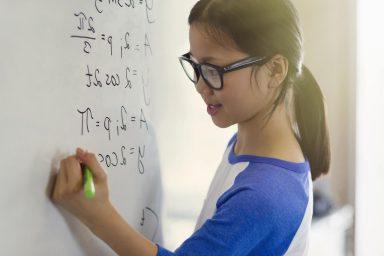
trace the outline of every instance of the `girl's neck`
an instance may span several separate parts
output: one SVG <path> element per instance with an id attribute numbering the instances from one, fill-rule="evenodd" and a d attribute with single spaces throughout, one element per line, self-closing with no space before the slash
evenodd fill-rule
<path id="1" fill-rule="evenodd" d="M 291 127 L 284 105 L 282 104 L 276 108 L 266 125 L 261 116 L 256 116 L 246 122 L 238 124 L 238 128 L 237 141 L 234 149 L 235 155 L 253 155 L 277 158 L 293 162 L 304 162 L 305 160 L 299 144 Z"/>

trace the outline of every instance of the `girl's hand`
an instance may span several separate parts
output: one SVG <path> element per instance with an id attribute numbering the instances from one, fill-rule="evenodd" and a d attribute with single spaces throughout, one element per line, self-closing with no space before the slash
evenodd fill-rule
<path id="1" fill-rule="evenodd" d="M 63 207 L 79 219 L 96 235 L 105 242 L 119 255 L 129 255 L 140 256 L 147 255 L 152 256 L 157 255 L 157 246 L 132 228 L 122 217 L 113 206 L 110 202 L 107 181 L 107 176 L 105 172 L 101 167 L 94 154 L 85 152 L 78 148 L 76 154 L 61 161 L 60 168 L 57 174 L 51 197 L 53 202 Z M 86 199 L 83 188 L 83 183 L 81 165 L 82 163 L 88 166 L 92 170 L 95 189 L 95 196 L 91 199 Z"/>
<path id="2" fill-rule="evenodd" d="M 91 229 L 96 224 L 113 213 L 115 209 L 110 202 L 109 197 L 109 191 L 107 181 L 107 175 L 100 165 L 93 153 L 86 152 L 79 148 L 78 148 L 75 155 L 67 157 L 61 161 L 59 170 L 56 176 L 51 196 L 53 202 L 61 206 L 76 217 Z M 82 163 L 88 166 L 92 171 L 95 188 L 95 196 L 91 199 L 85 198 L 83 187 L 83 180 L 81 166 Z"/>

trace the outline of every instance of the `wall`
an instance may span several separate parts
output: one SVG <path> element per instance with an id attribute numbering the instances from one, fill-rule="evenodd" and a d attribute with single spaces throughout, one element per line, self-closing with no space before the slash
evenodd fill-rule
<path id="1" fill-rule="evenodd" d="M 384 202 L 383 198 L 384 194 L 384 162 L 383 158 L 384 152 L 383 147 L 384 137 L 383 133 L 384 129 L 384 119 L 383 115 L 384 105 L 384 80 L 383 76 L 384 70 L 382 59 L 384 55 L 383 53 L 384 37 L 378 25 L 383 24 L 384 20 L 382 12 L 384 5 L 382 1 L 364 0 L 358 1 L 358 56 L 357 60 L 359 73 L 358 72 L 357 103 L 357 160 L 356 193 L 356 256 L 372 255 L 373 256 L 384 255 L 384 248 L 382 234 L 384 227 Z"/>
<path id="2" fill-rule="evenodd" d="M 304 62 L 313 73 L 323 91 L 326 100 L 331 142 L 331 166 L 329 175 L 318 180 L 316 186 L 328 192 L 338 206 L 348 203 L 354 204 L 355 143 L 355 113 L 356 105 L 355 100 L 356 74 L 356 26 L 355 1 L 345 0 L 334 1 L 330 0 L 316 1 L 292 0 L 298 10 L 304 32 L 304 45 L 305 53 Z"/>

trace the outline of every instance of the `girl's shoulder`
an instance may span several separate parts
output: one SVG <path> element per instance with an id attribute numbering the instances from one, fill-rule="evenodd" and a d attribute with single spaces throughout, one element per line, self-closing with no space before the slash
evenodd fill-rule
<path id="1" fill-rule="evenodd" d="M 235 200 L 240 202 L 240 203 L 249 201 L 250 203 L 255 202 L 249 205 L 251 207 L 260 207 L 260 205 L 272 209 L 285 209 L 289 208 L 295 211 L 304 212 L 312 192 L 312 183 L 310 171 L 303 173 L 299 173 L 288 170 L 282 167 L 263 163 L 249 163 L 247 167 L 235 177 L 233 185 L 219 197 L 216 207 L 218 208 L 229 200 Z"/>
<path id="2" fill-rule="evenodd" d="M 284 171 L 281 167 L 265 166 L 261 168 L 259 163 L 251 164 L 246 168 L 250 168 L 237 176 L 233 185 L 225 192 L 220 196 L 216 204 L 217 214 L 223 216 L 222 218 L 228 221 L 241 219 L 245 223 L 250 226 L 248 235 L 251 237 L 259 237 L 266 242 L 254 249 L 261 253 L 266 248 L 274 248 L 273 251 L 281 251 L 283 255 L 291 246 L 302 243 L 306 238 L 312 216 L 312 210 L 311 181 L 303 182 L 297 179 L 287 176 L 276 175 L 276 173 Z M 257 172 L 267 167 L 272 174 L 266 175 L 267 173 Z M 258 166 L 254 170 L 252 165 Z"/>
<path id="3" fill-rule="evenodd" d="M 239 156 L 245 159 L 231 159 L 231 153 L 233 158 L 233 153 L 229 152 L 228 158 L 228 162 L 235 162 L 231 167 L 235 166 L 240 162 L 241 166 L 244 166 L 240 172 L 235 177 L 232 184 L 218 199 L 216 204 L 217 210 L 229 201 L 234 201 L 256 211 L 262 209 L 267 209 L 270 213 L 275 212 L 278 216 L 282 210 L 288 214 L 296 215 L 300 218 L 305 212 L 312 193 L 312 181 L 310 169 L 308 161 L 301 163 L 295 163 L 273 158 L 252 156 Z"/>
<path id="4" fill-rule="evenodd" d="M 308 202 L 312 188 L 312 181 L 309 163 L 307 160 L 301 163 L 291 162 L 275 158 L 255 156 L 253 155 L 235 155 L 233 148 L 234 142 L 236 138 L 236 132 L 228 142 L 226 166 L 231 169 L 241 169 L 235 174 L 232 185 L 220 197 L 217 202 L 217 208 L 228 200 L 233 199 L 243 202 L 249 199 L 253 202 L 261 203 L 268 207 L 272 207 L 276 209 L 288 207 L 292 208 L 296 211 L 304 211 Z"/>

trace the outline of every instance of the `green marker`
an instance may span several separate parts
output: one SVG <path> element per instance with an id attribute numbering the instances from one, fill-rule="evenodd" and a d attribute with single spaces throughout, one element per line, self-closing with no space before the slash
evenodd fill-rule
<path id="1" fill-rule="evenodd" d="M 88 166 L 84 166 L 83 171 L 83 182 L 84 194 L 87 199 L 91 199 L 94 197 L 95 193 L 95 188 L 93 180 L 93 176 L 91 171 Z"/>

